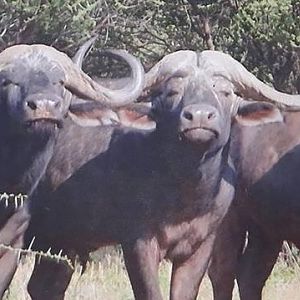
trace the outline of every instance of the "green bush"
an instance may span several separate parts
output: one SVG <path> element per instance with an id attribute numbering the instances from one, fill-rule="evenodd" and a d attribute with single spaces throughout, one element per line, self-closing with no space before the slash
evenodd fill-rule
<path id="1" fill-rule="evenodd" d="M 0 50 L 15 43 L 44 43 L 55 47 L 72 55 L 78 47 L 86 38 L 96 33 L 100 35 L 96 48 L 110 47 L 123 48 L 140 57 L 147 68 L 164 55 L 179 49 L 190 49 L 200 51 L 209 47 L 227 52 L 237 59 L 245 64 L 247 68 L 263 80 L 274 84 L 276 88 L 293 92 L 300 91 L 300 5 L 298 0 L 217 0 L 213 1 L 201 0 L 50 0 L 0 0 Z M 96 73 L 107 66 L 105 60 L 98 58 L 98 53 L 93 52 L 87 62 L 87 69 Z"/>

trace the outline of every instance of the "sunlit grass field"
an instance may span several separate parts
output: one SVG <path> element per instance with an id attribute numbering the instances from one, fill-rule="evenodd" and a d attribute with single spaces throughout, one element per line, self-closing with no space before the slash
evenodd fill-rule
<path id="1" fill-rule="evenodd" d="M 126 300 L 133 299 L 133 296 L 121 253 L 113 249 L 107 249 L 99 251 L 92 256 L 96 262 L 90 262 L 84 275 L 80 275 L 80 268 L 77 266 L 70 285 L 67 291 L 66 299 L 85 300 L 103 299 L 106 300 Z M 298 264 L 293 258 L 287 262 L 280 257 L 269 279 L 264 290 L 263 299 L 268 300 L 300 300 L 300 269 Z M 5 296 L 4 300 L 26 300 L 30 298 L 26 290 L 26 286 L 32 270 L 34 261 L 33 257 L 28 256 L 22 260 L 9 290 Z M 169 282 L 171 271 L 171 264 L 165 261 L 160 268 L 160 284 L 164 295 L 164 299 L 168 299 L 169 287 Z M 209 279 L 206 276 L 200 288 L 198 298 L 203 300 L 212 299 L 212 291 Z M 233 295 L 235 300 L 239 299 L 236 287 Z"/>

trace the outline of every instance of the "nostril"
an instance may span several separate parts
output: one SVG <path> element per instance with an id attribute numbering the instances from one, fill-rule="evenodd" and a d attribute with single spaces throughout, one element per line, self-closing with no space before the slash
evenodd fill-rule
<path id="1" fill-rule="evenodd" d="M 209 120 L 213 119 L 216 115 L 214 112 L 209 112 L 208 115 L 208 120 Z"/>
<path id="2" fill-rule="evenodd" d="M 36 110 L 37 108 L 37 107 L 36 103 L 32 101 L 28 101 L 27 104 L 27 106 L 31 108 L 32 110 Z"/>
<path id="3" fill-rule="evenodd" d="M 184 118 L 190 121 L 194 120 L 193 119 L 193 114 L 187 111 L 184 111 L 183 116 Z"/>

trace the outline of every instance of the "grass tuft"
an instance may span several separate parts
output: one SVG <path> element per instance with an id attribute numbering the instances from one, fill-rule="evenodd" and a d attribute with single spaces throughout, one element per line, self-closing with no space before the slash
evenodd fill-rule
<path id="1" fill-rule="evenodd" d="M 93 260 L 89 262 L 85 273 L 81 275 L 80 265 L 76 265 L 74 274 L 66 294 L 66 300 L 92 300 L 96 299 L 119 300 L 134 300 L 121 252 L 119 248 L 104 248 L 92 254 L 91 256 Z M 300 300 L 299 291 L 300 278 L 299 265 L 296 259 L 290 257 L 287 259 L 281 255 L 267 283 L 263 293 L 263 300 Z M 4 300 L 29 300 L 30 298 L 26 290 L 26 286 L 33 268 L 34 260 L 33 256 L 29 255 L 21 259 L 18 269 L 10 288 L 5 295 Z M 169 281 L 171 273 L 171 264 L 167 262 L 162 262 L 159 275 L 161 288 L 163 293 L 164 299 L 168 299 L 169 291 Z M 206 275 L 203 281 L 200 289 L 198 299 L 207 300 L 212 299 L 212 291 L 210 282 Z M 234 300 L 239 300 L 236 286 L 234 292 Z"/>

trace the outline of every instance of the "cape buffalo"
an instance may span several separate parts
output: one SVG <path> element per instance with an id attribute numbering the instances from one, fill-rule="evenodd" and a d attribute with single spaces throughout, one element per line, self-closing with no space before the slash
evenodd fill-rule
<path id="1" fill-rule="evenodd" d="M 17 209 L 19 198 L 13 197 L 14 194 L 18 195 L 24 194 L 31 195 L 43 175 L 52 156 L 58 134 L 63 129 L 67 114 L 71 115 L 79 121 L 81 115 L 75 116 L 74 112 L 70 113 L 69 108 L 72 95 L 79 96 L 87 100 L 95 100 L 109 107 L 114 107 L 130 103 L 140 94 L 143 83 L 144 73 L 141 64 L 129 55 L 123 52 L 114 52 L 119 56 L 123 57 L 133 69 L 133 79 L 124 89 L 113 91 L 95 82 L 83 72 L 64 54 L 51 47 L 43 45 L 18 45 L 6 49 L 0 55 L 0 194 L 1 204 L 0 211 L 0 242 L 2 246 L 0 250 L 0 296 L 1 298 L 15 271 L 17 256 L 14 251 L 9 251 L 8 246 L 21 249 L 23 242 L 23 235 L 29 221 L 27 206 Z"/>
<path id="2" fill-rule="evenodd" d="M 273 268 L 284 240 L 292 241 L 296 246 L 300 248 L 300 203 L 299 199 L 300 189 L 299 183 L 300 151 L 300 114 L 296 112 L 284 112 L 283 116 L 284 122 L 270 124 L 253 128 L 238 126 L 233 130 L 231 152 L 236 161 L 237 170 L 239 181 L 236 198 L 220 229 L 218 236 L 210 270 L 210 276 L 213 284 L 215 299 L 219 300 L 232 299 L 232 292 L 235 278 L 237 278 L 241 299 L 261 299 L 262 289 Z M 248 245 L 243 249 L 247 230 L 248 232 Z"/>
<path id="3" fill-rule="evenodd" d="M 93 128 L 81 128 L 68 118 L 59 135 L 54 153 L 43 179 L 33 195 L 31 205 L 32 218 L 27 237 L 29 241 L 35 236 L 33 248 L 46 250 L 50 247 L 58 253 L 61 249 L 72 258 L 77 254 L 83 261 L 87 259 L 88 253 L 104 245 L 121 243 L 126 265 L 136 299 L 161 299 L 157 273 L 160 260 L 166 258 L 173 262 L 170 297 L 174 299 L 195 299 L 200 282 L 208 264 L 217 228 L 226 213 L 234 195 L 236 176 L 229 153 L 231 125 L 233 120 L 251 126 L 262 123 L 282 122 L 282 115 L 276 107 L 266 102 L 245 101 L 239 96 L 275 102 L 285 105 L 299 106 L 298 99 L 275 91 L 259 81 L 236 61 L 223 53 L 208 51 L 198 54 L 192 51 L 179 51 L 165 57 L 147 73 L 142 99 L 149 98 L 152 104 L 150 115 L 156 122 L 156 128 L 151 130 L 139 130 L 118 126 L 100 126 Z M 62 299 L 73 271 L 65 265 L 43 259 L 36 266 L 29 283 L 29 291 L 32 299 Z"/>

